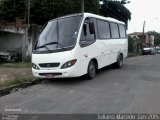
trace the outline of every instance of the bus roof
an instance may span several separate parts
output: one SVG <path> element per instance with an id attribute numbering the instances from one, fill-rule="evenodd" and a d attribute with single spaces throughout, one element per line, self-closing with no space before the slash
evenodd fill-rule
<path id="1" fill-rule="evenodd" d="M 82 15 L 86 18 L 87 17 L 91 17 L 100 19 L 114 22 L 118 23 L 125 24 L 125 23 L 116 19 L 110 17 L 106 17 L 94 14 L 90 13 L 75 13 L 77 14 L 73 14 L 64 16 L 54 19 L 50 20 L 51 21 L 58 19 L 62 19 L 68 17 L 72 17 Z"/>
<path id="2" fill-rule="evenodd" d="M 90 13 L 84 13 L 84 17 L 92 17 L 104 20 L 106 20 L 118 23 L 125 24 L 125 23 L 116 19 L 110 17 L 106 17 L 94 14 Z"/>

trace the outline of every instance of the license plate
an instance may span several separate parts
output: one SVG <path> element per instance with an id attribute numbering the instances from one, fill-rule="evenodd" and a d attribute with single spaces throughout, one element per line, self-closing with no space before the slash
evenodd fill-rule
<path id="1" fill-rule="evenodd" d="M 49 74 L 45 74 L 45 77 L 48 78 L 53 78 L 55 75 L 51 73 Z"/>

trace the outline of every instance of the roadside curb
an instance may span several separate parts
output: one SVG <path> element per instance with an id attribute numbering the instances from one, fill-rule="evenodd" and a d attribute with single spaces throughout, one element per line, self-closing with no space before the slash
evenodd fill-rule
<path id="1" fill-rule="evenodd" d="M 143 56 L 141 55 L 138 55 L 134 56 L 127 56 L 127 58 L 138 57 Z"/>
<path id="2" fill-rule="evenodd" d="M 134 55 L 128 55 L 127 58 L 137 57 L 142 56 L 144 56 L 140 54 L 136 54 Z"/>
<path id="3" fill-rule="evenodd" d="M 43 79 L 36 79 L 36 80 L 29 82 L 24 83 L 15 85 L 12 85 L 12 86 L 1 89 L 0 90 L 0 97 L 11 93 L 14 92 L 19 91 L 21 89 L 34 85 L 39 83 L 43 81 Z"/>

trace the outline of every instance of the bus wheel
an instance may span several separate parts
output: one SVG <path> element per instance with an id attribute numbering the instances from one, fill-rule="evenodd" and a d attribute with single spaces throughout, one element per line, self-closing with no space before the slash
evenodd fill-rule
<path id="1" fill-rule="evenodd" d="M 123 65 L 123 56 L 121 55 L 120 54 L 118 60 L 115 64 L 117 68 L 121 68 Z"/>
<path id="2" fill-rule="evenodd" d="M 94 61 L 90 61 L 88 67 L 88 74 L 87 74 L 89 79 L 94 79 L 96 75 L 96 66 Z"/>
<path id="3" fill-rule="evenodd" d="M 4 62 L 3 61 L 0 57 L 0 63 Z"/>

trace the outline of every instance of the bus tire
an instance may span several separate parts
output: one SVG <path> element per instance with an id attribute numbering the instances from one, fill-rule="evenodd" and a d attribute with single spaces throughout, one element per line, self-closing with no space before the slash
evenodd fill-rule
<path id="1" fill-rule="evenodd" d="M 96 65 L 94 61 L 92 60 L 91 60 L 88 65 L 88 70 L 87 77 L 90 79 L 94 79 L 96 75 Z"/>
<path id="2" fill-rule="evenodd" d="M 124 55 L 120 54 L 116 63 L 115 64 L 116 68 L 122 68 L 123 64 L 123 56 Z"/>
<path id="3" fill-rule="evenodd" d="M 3 61 L 0 57 L 0 63 L 3 63 Z"/>

